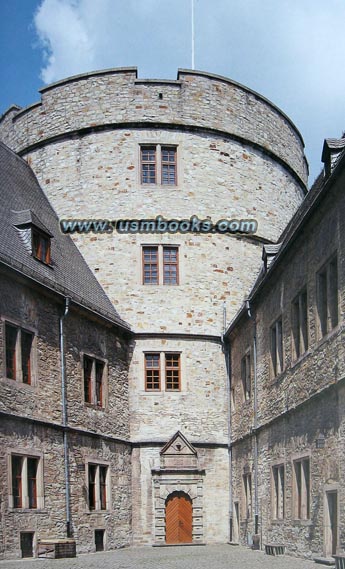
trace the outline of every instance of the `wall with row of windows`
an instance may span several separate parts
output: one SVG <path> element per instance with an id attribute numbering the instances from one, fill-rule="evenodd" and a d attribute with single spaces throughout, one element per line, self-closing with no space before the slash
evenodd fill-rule
<path id="1" fill-rule="evenodd" d="M 62 387 L 59 324 L 66 307 L 58 296 L 28 281 L 24 282 L 2 270 L 0 277 L 1 294 L 0 303 L 0 363 L 1 413 L 0 445 L 3 450 L 0 457 L 0 482 L 3 520 L 0 556 L 17 558 L 35 552 L 40 540 L 66 538 L 66 530 L 77 542 L 77 551 L 92 551 L 101 546 L 100 533 L 96 544 L 96 531 L 103 532 L 103 548 L 113 548 L 129 544 L 131 511 L 131 452 L 129 442 L 129 427 L 128 367 L 131 355 L 128 337 L 107 322 L 71 304 L 63 323 L 64 339 L 64 358 L 66 375 L 67 429 L 71 512 L 70 527 L 67 531 L 66 487 L 62 419 Z"/>
<path id="2" fill-rule="evenodd" d="M 32 543 L 24 555 L 37 555 L 36 549 L 40 541 L 61 539 L 66 537 L 66 514 L 63 440 L 62 431 L 52 426 L 38 425 L 31 421 L 24 421 L 13 417 L 2 424 L 0 435 L 1 448 L 7 449 L 0 456 L 0 482 L 2 490 L 3 513 L 6 524 L 2 529 L 6 545 L 6 558 L 17 558 L 23 555 L 23 534 L 31 533 Z M 97 543 L 95 531 L 103 531 L 103 548 L 108 549 L 129 545 L 131 526 L 131 448 L 127 444 L 71 432 L 69 434 L 69 448 L 70 514 L 72 534 L 77 543 L 77 552 L 95 551 L 102 545 Z"/>
<path id="3" fill-rule="evenodd" d="M 248 533 L 253 536 L 257 522 L 264 543 L 282 543 L 292 554 L 314 556 L 330 556 L 343 548 L 345 542 L 344 493 L 345 462 L 342 449 L 345 424 L 344 410 L 345 384 L 345 331 L 344 312 L 345 266 L 344 262 L 345 202 L 343 192 L 345 172 L 330 181 L 316 211 L 306 219 L 284 254 L 284 240 L 280 252 L 268 269 L 265 280 L 255 293 L 231 331 L 231 392 L 234 502 L 233 509 L 234 535 L 244 544 Z"/>
<path id="4" fill-rule="evenodd" d="M 59 337 L 59 318 L 64 310 L 62 305 L 53 303 L 45 296 L 38 293 L 33 289 L 28 288 L 2 277 L 1 281 L 3 293 L 0 305 L 0 335 L 1 341 L 0 358 L 2 402 L 2 409 L 49 421 L 61 422 L 61 363 Z M 69 418 L 74 426 L 89 428 L 103 432 L 107 431 L 124 438 L 129 437 L 129 417 L 127 373 L 130 357 L 127 340 L 119 334 L 99 323 L 90 320 L 72 308 L 65 320 L 66 372 L 68 406 L 74 409 Z"/>

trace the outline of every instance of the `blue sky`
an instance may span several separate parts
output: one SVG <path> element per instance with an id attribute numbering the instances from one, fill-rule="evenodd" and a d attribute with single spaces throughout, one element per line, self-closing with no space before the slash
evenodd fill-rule
<path id="1" fill-rule="evenodd" d="M 345 19 L 345 0 L 237 0 L 195 0 L 195 68 L 227 76 L 261 93 L 281 108 L 295 123 L 304 137 L 307 157 L 310 164 L 310 183 L 321 169 L 320 157 L 324 138 L 341 136 L 345 128 L 344 106 L 345 76 L 344 71 L 345 35 L 343 30 Z M 191 0 L 74 0 L 0 0 L 0 67 L 1 73 L 0 114 L 14 103 L 24 107 L 40 99 L 38 89 L 46 84 L 71 75 L 97 69 L 135 65 L 141 78 L 176 78 L 177 68 L 191 68 Z"/>

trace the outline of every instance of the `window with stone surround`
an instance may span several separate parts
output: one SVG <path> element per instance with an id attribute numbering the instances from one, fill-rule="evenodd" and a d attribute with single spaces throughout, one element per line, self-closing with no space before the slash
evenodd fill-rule
<path id="1" fill-rule="evenodd" d="M 43 462 L 41 457 L 37 456 L 26 455 L 18 453 L 14 453 L 10 455 L 10 484 L 11 492 L 9 496 L 9 507 L 16 509 L 39 509 L 44 507 L 43 498 L 44 494 L 43 489 Z"/>
<path id="2" fill-rule="evenodd" d="M 142 247 L 143 280 L 143 285 L 157 285 L 161 283 L 164 285 L 179 285 L 179 250 L 178 246 L 158 245 L 147 246 Z"/>
<path id="3" fill-rule="evenodd" d="M 34 333 L 12 323 L 6 321 L 4 324 L 5 334 L 5 362 L 6 368 L 5 373 L 5 377 L 28 385 L 34 384 L 35 377 L 34 354 Z"/>
<path id="4" fill-rule="evenodd" d="M 180 353 L 164 352 L 144 353 L 145 365 L 145 391 L 181 391 L 181 362 Z"/>
<path id="5" fill-rule="evenodd" d="M 306 520 L 310 518 L 310 457 L 305 457 L 293 461 L 293 511 L 294 519 Z"/>
<path id="6" fill-rule="evenodd" d="M 250 350 L 247 351 L 245 355 L 241 361 L 241 376 L 243 392 L 243 396 L 245 401 L 250 399 L 251 395 L 251 359 Z"/>
<path id="7" fill-rule="evenodd" d="M 243 508 L 244 519 L 250 519 L 252 516 L 252 476 L 250 472 L 245 471 L 243 475 L 243 483 L 244 505 L 244 510 Z"/>
<path id="8" fill-rule="evenodd" d="M 319 336 L 320 338 L 324 336 L 334 328 L 338 323 L 338 278 L 337 257 L 335 256 L 323 266 L 323 267 L 317 274 L 317 304 Z"/>
<path id="9" fill-rule="evenodd" d="M 89 462 L 87 465 L 88 489 L 88 503 L 89 511 L 106 510 L 110 510 L 110 479 L 109 466 L 107 465 Z"/>
<path id="10" fill-rule="evenodd" d="M 272 518 L 278 520 L 284 518 L 285 514 L 285 468 L 283 464 L 272 466 Z"/>
<path id="11" fill-rule="evenodd" d="M 144 145 L 140 146 L 140 177 L 142 185 L 152 185 L 177 186 L 177 147 L 169 145 Z"/>
<path id="12" fill-rule="evenodd" d="M 83 371 L 84 393 L 84 399 L 85 403 L 101 408 L 105 407 L 105 395 L 106 373 L 106 367 L 105 362 L 85 354 L 83 356 Z"/>
<path id="13" fill-rule="evenodd" d="M 293 348 L 293 357 L 297 359 L 308 350 L 308 321 L 307 292 L 305 288 L 295 298 L 292 303 L 292 326 Z"/>
<path id="14" fill-rule="evenodd" d="M 271 363 L 272 374 L 274 378 L 279 375 L 283 371 L 284 367 L 283 360 L 283 348 L 282 325 L 282 316 L 275 321 L 275 322 L 270 329 L 270 341 Z"/>

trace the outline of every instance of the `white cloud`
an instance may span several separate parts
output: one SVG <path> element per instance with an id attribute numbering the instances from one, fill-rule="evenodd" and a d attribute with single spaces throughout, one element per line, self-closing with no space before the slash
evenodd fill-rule
<path id="1" fill-rule="evenodd" d="M 44 83 L 49 83 L 62 77 L 72 75 L 83 71 L 92 69 L 94 64 L 94 45 L 92 36 L 89 31 L 82 16 L 78 3 L 72 0 L 44 0 L 36 14 L 34 20 L 38 35 L 43 47 L 45 65 L 40 73 Z"/>

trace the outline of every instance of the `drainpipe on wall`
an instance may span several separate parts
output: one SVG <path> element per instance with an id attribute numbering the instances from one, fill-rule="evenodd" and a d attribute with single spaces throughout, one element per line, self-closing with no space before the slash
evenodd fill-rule
<path id="1" fill-rule="evenodd" d="M 222 337 L 223 351 L 225 358 L 227 382 L 228 406 L 228 450 L 229 472 L 229 541 L 231 542 L 233 538 L 233 508 L 232 485 L 232 460 L 231 437 L 231 350 L 229 341 L 224 340 L 224 336 L 226 329 L 226 306 L 224 302 L 223 307 L 223 333 Z"/>
<path id="2" fill-rule="evenodd" d="M 60 318 L 59 324 L 61 371 L 61 383 L 62 405 L 62 416 L 63 436 L 64 458 L 65 497 L 66 509 L 66 534 L 68 538 L 71 537 L 71 527 L 70 504 L 70 490 L 69 469 L 68 446 L 67 419 L 67 408 L 66 385 L 65 354 L 64 329 L 64 320 L 68 314 L 69 310 L 70 300 L 67 296 L 65 299 L 65 309 L 64 313 Z"/>
<path id="3" fill-rule="evenodd" d="M 252 313 L 249 300 L 247 300 L 246 303 L 248 315 L 253 321 L 253 360 L 254 382 L 254 422 L 253 426 L 252 433 L 254 437 L 254 525 L 255 529 L 254 531 L 255 535 L 258 535 L 259 527 L 259 512 L 258 489 L 258 450 L 257 427 L 258 422 L 257 413 L 257 347 L 256 324 L 256 320 Z"/>

